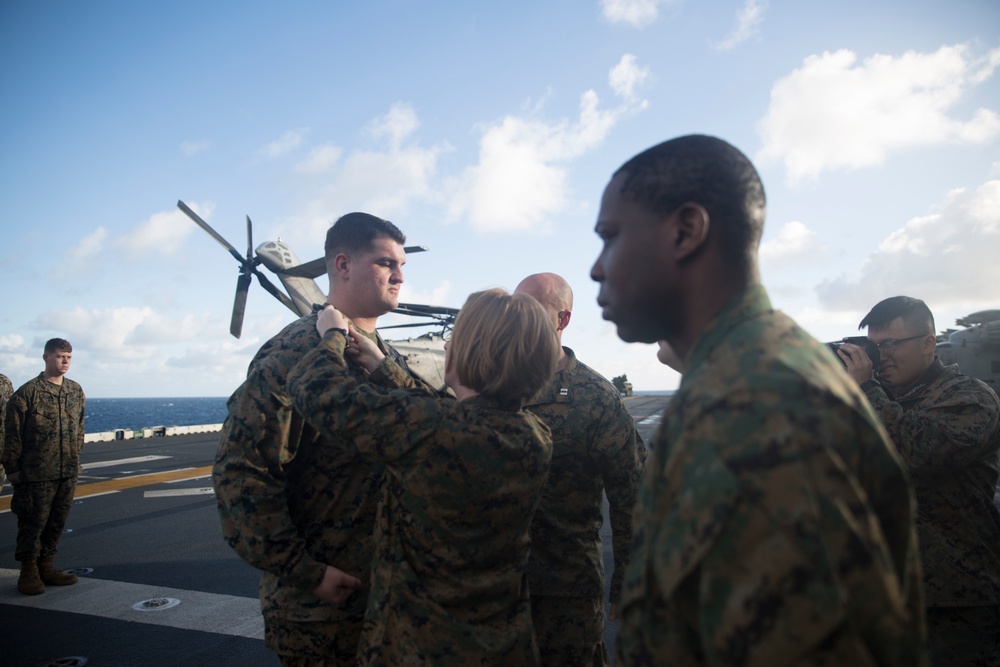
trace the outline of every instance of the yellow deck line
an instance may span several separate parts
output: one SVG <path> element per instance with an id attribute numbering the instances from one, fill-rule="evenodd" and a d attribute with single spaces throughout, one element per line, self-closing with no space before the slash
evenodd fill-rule
<path id="1" fill-rule="evenodd" d="M 110 480 L 85 484 L 77 486 L 74 498 L 77 499 L 93 495 L 162 483 L 188 480 L 200 478 L 211 475 L 212 465 L 194 468 L 189 468 L 160 473 L 134 475 Z M 9 510 L 11 500 L 10 496 L 0 497 L 0 511 Z"/>

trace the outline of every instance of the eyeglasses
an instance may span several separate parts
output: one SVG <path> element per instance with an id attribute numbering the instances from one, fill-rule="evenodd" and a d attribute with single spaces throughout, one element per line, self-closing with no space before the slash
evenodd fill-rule
<path id="1" fill-rule="evenodd" d="M 444 341 L 445 342 L 449 342 L 452 338 L 453 333 L 453 329 L 450 328 L 443 332 L 442 337 Z"/>
<path id="2" fill-rule="evenodd" d="M 874 345 L 879 349 L 879 351 L 887 354 L 892 352 L 897 344 L 913 340 L 924 338 L 927 334 L 918 335 L 899 339 L 888 338 Z"/>

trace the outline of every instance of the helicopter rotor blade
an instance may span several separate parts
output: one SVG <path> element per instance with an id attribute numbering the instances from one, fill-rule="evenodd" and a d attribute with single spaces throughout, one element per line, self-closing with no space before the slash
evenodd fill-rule
<path id="1" fill-rule="evenodd" d="M 214 238 L 219 243 L 225 248 L 242 264 L 246 260 L 226 239 L 219 234 L 181 200 L 178 200 L 177 204 L 179 209 Z"/>
<path id="2" fill-rule="evenodd" d="M 251 281 L 251 274 L 240 274 L 238 280 L 230 328 L 230 332 L 236 339 L 240 338 L 246 305 L 249 286 Z"/>
<path id="3" fill-rule="evenodd" d="M 438 327 L 442 326 L 442 322 L 417 322 L 415 323 L 400 324 L 394 325 L 380 326 L 377 328 L 381 331 L 382 330 L 409 328 L 426 327 Z"/>
<path id="4" fill-rule="evenodd" d="M 247 232 L 247 253 L 246 257 L 248 262 L 253 262 L 253 254 L 252 231 L 252 224 L 250 219 L 248 215 L 246 216 Z"/>
<path id="5" fill-rule="evenodd" d="M 294 312 L 296 311 L 294 304 L 288 296 L 281 291 L 260 271 L 254 267 L 253 274 L 257 276 L 259 284 L 273 296 L 278 299 L 281 303 Z"/>

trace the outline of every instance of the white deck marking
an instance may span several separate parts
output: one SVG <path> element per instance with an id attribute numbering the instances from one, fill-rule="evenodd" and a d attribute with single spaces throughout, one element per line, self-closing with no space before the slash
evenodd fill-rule
<path id="1" fill-rule="evenodd" d="M 44 595 L 26 596 L 17 592 L 15 584 L 20 571 L 14 569 L 0 568 L 0 603 L 24 607 L 85 615 L 234 636 L 263 639 L 264 629 L 259 599 L 211 593 L 81 577 L 76 585 L 61 587 L 48 587 Z M 182 602 L 177 606 L 157 612 L 135 611 L 131 605 L 153 598 L 176 598 Z"/>
<path id="2" fill-rule="evenodd" d="M 89 470 L 91 469 L 146 462 L 171 458 L 170 456 L 152 455 L 137 457 L 88 463 L 82 465 L 82 470 Z"/>

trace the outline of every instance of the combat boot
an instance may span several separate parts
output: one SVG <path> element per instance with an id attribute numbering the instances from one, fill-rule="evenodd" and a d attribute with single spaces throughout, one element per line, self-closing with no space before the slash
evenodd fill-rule
<path id="1" fill-rule="evenodd" d="M 22 561 L 20 574 L 17 584 L 17 588 L 20 593 L 27 595 L 37 595 L 45 592 L 45 587 L 39 575 L 37 564 L 34 560 Z"/>
<path id="2" fill-rule="evenodd" d="M 37 562 L 37 567 L 38 575 L 44 584 L 58 586 L 64 586 L 76 584 L 78 580 L 76 575 L 58 570 L 53 565 L 54 556 L 50 554 L 39 558 Z"/>

